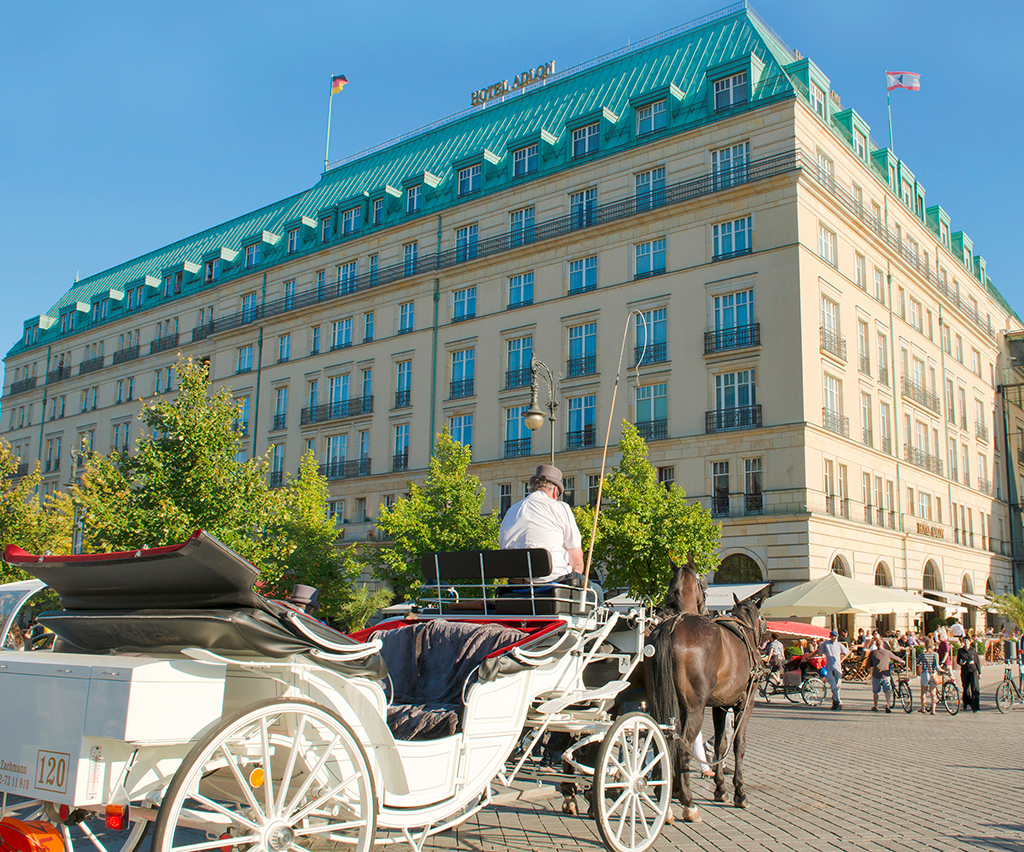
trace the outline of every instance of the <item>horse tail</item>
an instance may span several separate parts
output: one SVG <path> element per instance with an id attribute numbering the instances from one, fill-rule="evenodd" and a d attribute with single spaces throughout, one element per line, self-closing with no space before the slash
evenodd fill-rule
<path id="1" fill-rule="evenodd" d="M 675 719 L 677 726 L 681 723 L 678 697 L 675 678 L 674 654 L 673 650 L 675 629 L 677 625 L 677 619 L 673 618 L 662 622 L 655 628 L 649 640 L 654 650 L 649 667 L 650 676 L 647 691 L 651 714 L 658 723 L 667 724 L 671 719 Z"/>

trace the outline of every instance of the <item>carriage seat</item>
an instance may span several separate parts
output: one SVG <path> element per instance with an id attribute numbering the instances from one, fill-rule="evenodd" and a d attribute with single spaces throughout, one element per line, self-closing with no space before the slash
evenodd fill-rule
<path id="1" fill-rule="evenodd" d="M 465 685 L 472 678 L 487 681 L 520 668 L 507 656 L 513 647 L 527 647 L 533 650 L 558 641 L 565 629 L 564 621 L 528 622 L 515 620 L 479 621 L 453 621 L 442 619 L 426 619 L 412 622 L 386 622 L 353 635 L 358 642 L 378 637 L 382 643 L 381 655 L 386 664 L 392 683 L 392 701 L 388 709 L 387 724 L 397 740 L 428 740 L 454 735 L 459 729 L 463 709 L 462 698 Z"/>

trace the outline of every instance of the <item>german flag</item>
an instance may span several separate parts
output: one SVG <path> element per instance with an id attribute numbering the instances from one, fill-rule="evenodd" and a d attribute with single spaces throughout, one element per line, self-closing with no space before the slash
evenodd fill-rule
<path id="1" fill-rule="evenodd" d="M 332 78 L 331 91 L 331 95 L 341 92 L 343 88 L 348 82 L 347 77 L 343 75 L 337 75 Z"/>

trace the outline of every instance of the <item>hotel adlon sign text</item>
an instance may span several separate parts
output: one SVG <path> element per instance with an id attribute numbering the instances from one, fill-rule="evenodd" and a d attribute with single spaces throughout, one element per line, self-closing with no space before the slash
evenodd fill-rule
<path id="1" fill-rule="evenodd" d="M 547 63 L 517 74 L 511 84 L 505 79 L 478 91 L 474 91 L 471 95 L 471 106 L 481 105 L 493 99 L 498 98 L 545 79 L 554 74 L 555 62 L 551 61 Z"/>

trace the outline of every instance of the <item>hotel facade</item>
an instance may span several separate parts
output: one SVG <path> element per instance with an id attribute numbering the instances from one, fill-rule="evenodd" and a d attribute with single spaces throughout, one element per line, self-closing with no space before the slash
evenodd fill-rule
<path id="1" fill-rule="evenodd" d="M 552 451 L 576 503 L 595 498 L 605 426 L 611 412 L 613 448 L 624 418 L 638 425 L 662 480 L 683 488 L 722 521 L 720 581 L 770 581 L 776 591 L 834 570 L 870 583 L 922 591 L 981 624 L 981 596 L 1018 588 L 1020 466 L 1024 463 L 1024 412 L 1005 398 L 1016 374 L 1009 344 L 1024 326 L 987 276 L 984 259 L 904 161 L 872 141 L 868 124 L 833 91 L 823 69 L 788 48 L 752 10 L 738 5 L 565 72 L 542 66 L 532 82 L 434 125 L 329 166 L 313 188 L 77 282 L 47 311 L 28 320 L 7 358 L 0 428 L 28 468 L 40 461 L 47 492 L 67 486 L 69 451 L 85 440 L 99 451 L 132 446 L 139 434 L 138 402 L 175 392 L 172 365 L 182 355 L 209 362 L 212 380 L 241 399 L 245 453 L 269 455 L 271 484 L 280 484 L 312 449 L 330 483 L 332 506 L 344 541 L 372 540 L 377 512 L 424 476 L 435 434 L 444 426 L 472 449 L 472 469 L 487 489 L 487 506 L 502 510 L 523 495 L 527 477 Z M 521 415 L 530 402 L 532 355 L 556 373 L 554 426 L 528 432 Z M 609 412 L 624 334 L 626 342 L 615 411 Z"/>

